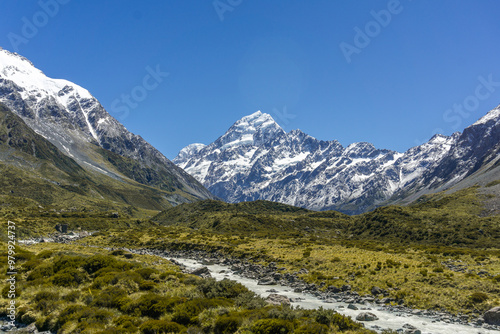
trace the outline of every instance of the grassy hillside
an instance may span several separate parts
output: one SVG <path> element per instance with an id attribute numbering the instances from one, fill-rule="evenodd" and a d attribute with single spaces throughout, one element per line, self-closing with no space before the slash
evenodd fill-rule
<path id="1" fill-rule="evenodd" d="M 242 234 L 251 233 L 259 234 L 278 233 L 291 234 L 311 229 L 324 231 L 328 233 L 333 233 L 339 229 L 345 229 L 347 223 L 351 220 L 349 216 L 335 212 L 316 212 L 279 203 L 259 200 L 259 201 L 230 204 L 213 200 L 206 200 L 198 202 L 180 205 L 162 212 L 151 219 L 154 223 L 170 226 L 185 226 L 195 229 L 201 229 L 229 233 L 238 233 Z"/>
<path id="2" fill-rule="evenodd" d="M 440 193 L 423 197 L 416 203 L 410 206 L 391 206 L 378 208 L 371 212 L 355 217 L 353 224 L 349 225 L 348 233 L 357 239 L 365 239 L 404 244 L 412 243 L 417 244 L 428 244 L 446 246 L 456 246 L 486 248 L 498 248 L 500 244 L 500 216 L 496 215 L 490 216 L 483 216 L 483 201 L 488 198 L 479 194 L 477 186 L 450 194 Z"/>
<path id="3" fill-rule="evenodd" d="M 148 186 L 132 180 L 139 178 L 155 178 L 154 169 L 142 168 L 133 161 L 97 147 L 95 154 L 113 169 L 113 165 L 121 166 L 115 173 L 120 176 L 120 169 L 124 172 L 123 177 L 111 177 L 90 169 L 84 169 L 71 158 L 62 153 L 51 143 L 28 127 L 22 119 L 0 104 L 0 195 L 29 198 L 36 201 L 41 205 L 57 205 L 62 208 L 75 206 L 92 208 L 96 205 L 100 208 L 107 207 L 111 210 L 126 206 L 133 206 L 139 208 L 151 210 L 160 210 L 168 208 L 180 198 L 184 200 L 196 200 L 193 197 L 176 188 L 176 184 L 167 182 L 158 188 Z"/>
<path id="4" fill-rule="evenodd" d="M 488 198 L 479 194 L 477 186 L 450 194 L 440 193 L 424 197 L 411 206 L 390 206 L 378 208 L 371 212 L 356 216 L 349 216 L 333 211 L 316 212 L 272 202 L 260 201 L 231 204 L 211 200 L 181 205 L 164 211 L 152 218 L 153 222 L 167 226 L 183 226 L 195 229 L 201 229 L 227 233 L 264 235 L 272 233 L 284 234 L 307 233 L 313 234 L 320 232 L 323 238 L 340 237 L 349 240 L 370 241 L 406 245 L 410 244 L 481 248 L 497 248 L 500 243 L 500 219 L 499 215 L 483 216 L 483 200 Z"/>

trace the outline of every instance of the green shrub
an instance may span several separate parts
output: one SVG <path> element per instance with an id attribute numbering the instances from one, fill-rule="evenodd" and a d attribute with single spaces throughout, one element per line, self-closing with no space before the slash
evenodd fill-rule
<path id="1" fill-rule="evenodd" d="M 362 325 L 353 321 L 350 317 L 335 313 L 331 318 L 331 322 L 333 326 L 338 327 L 339 330 L 348 330 L 357 329 L 362 327 Z"/>
<path id="2" fill-rule="evenodd" d="M 26 279 L 28 281 L 33 281 L 38 279 L 47 278 L 53 275 L 54 273 L 54 268 L 52 264 L 42 264 L 34 269 L 30 272 Z"/>
<path id="3" fill-rule="evenodd" d="M 70 292 L 62 298 L 64 299 L 62 300 L 69 302 L 73 302 L 77 301 L 80 296 L 80 292 L 75 290 Z"/>
<path id="4" fill-rule="evenodd" d="M 109 287 L 97 295 L 93 300 L 91 304 L 93 306 L 119 309 L 128 302 L 131 300 L 127 296 L 127 294 L 125 290 L 119 288 Z"/>
<path id="5" fill-rule="evenodd" d="M 227 307 L 232 306 L 233 302 L 227 299 L 219 298 L 206 299 L 202 298 L 198 298 L 191 300 L 181 304 L 175 307 L 176 311 L 185 313 L 191 317 L 195 317 L 204 310 L 213 308 L 222 307 Z"/>
<path id="6" fill-rule="evenodd" d="M 178 312 L 174 312 L 171 319 L 172 321 L 185 326 L 190 324 L 191 323 L 191 319 L 190 315 L 186 312 L 182 311 L 176 311 Z"/>
<path id="7" fill-rule="evenodd" d="M 283 334 L 292 333 L 293 328 L 292 324 L 288 321 L 280 319 L 262 319 L 255 322 L 251 327 L 251 332 L 255 334 Z"/>
<path id="8" fill-rule="evenodd" d="M 264 307 L 266 304 L 265 300 L 251 291 L 248 291 L 248 292 L 240 294 L 239 296 L 234 299 L 235 303 L 236 306 L 243 307 L 247 309 L 255 309 Z"/>
<path id="9" fill-rule="evenodd" d="M 236 332 L 241 325 L 242 321 L 239 317 L 233 315 L 233 316 L 224 315 L 224 316 L 219 317 L 216 321 L 214 327 L 214 333 L 217 334 L 231 334 Z"/>
<path id="10" fill-rule="evenodd" d="M 58 300 L 59 298 L 59 293 L 55 292 L 47 291 L 41 291 L 36 294 L 33 299 L 36 302 L 44 300 Z"/>
<path id="11" fill-rule="evenodd" d="M 41 291 L 36 294 L 33 299 L 35 309 L 42 312 L 45 316 L 56 309 L 59 303 L 59 293 L 55 292 L 47 291 Z"/>
<path id="12" fill-rule="evenodd" d="M 122 310 L 127 313 L 142 316 L 146 316 L 157 319 L 162 315 L 166 313 L 171 312 L 176 305 L 186 301 L 180 297 L 170 298 L 150 293 L 142 296 L 137 300 L 126 304 L 121 307 Z"/>
<path id="13" fill-rule="evenodd" d="M 228 279 L 224 279 L 220 281 L 210 278 L 211 279 L 201 280 L 198 287 L 201 292 L 208 298 L 215 298 L 219 297 L 226 298 L 234 298 L 244 293 L 248 292 L 248 289 L 241 284 L 234 281 Z"/>
<path id="14" fill-rule="evenodd" d="M 155 273 L 159 273 L 158 270 L 157 270 L 150 268 L 139 268 L 141 269 L 136 269 L 135 272 L 139 274 L 142 278 L 146 280 L 150 280 L 151 275 Z"/>
<path id="15" fill-rule="evenodd" d="M 45 251 L 41 251 L 36 257 L 39 259 L 46 259 L 51 257 L 54 253 L 53 251 L 47 250 L 43 250 Z"/>
<path id="16" fill-rule="evenodd" d="M 295 334 L 327 334 L 328 332 L 328 328 L 326 325 L 322 324 L 315 323 L 312 323 L 308 324 L 304 324 L 294 331 Z"/>
<path id="17" fill-rule="evenodd" d="M 185 327 L 178 324 L 174 322 L 165 321 L 161 320 L 150 320 L 143 323 L 140 327 L 141 333 L 146 334 L 157 334 L 178 333 L 182 331 Z"/>
<path id="18" fill-rule="evenodd" d="M 84 264 L 83 263 L 83 268 L 90 274 L 96 273 L 99 270 L 106 267 L 118 267 L 118 261 L 114 259 L 114 258 L 110 256 L 100 255 L 94 255 L 86 260 Z"/>
<path id="19" fill-rule="evenodd" d="M 65 324 L 69 322 L 75 322 L 84 323 L 85 325 L 92 324 L 101 324 L 103 325 L 109 322 L 113 315 L 112 313 L 106 310 L 82 305 L 72 305 L 65 308 L 59 315 L 57 319 L 57 328 L 61 328 Z M 87 327 L 79 327 L 79 331 L 84 329 Z"/>
<path id="20" fill-rule="evenodd" d="M 81 267 L 84 263 L 85 259 L 83 257 L 75 256 L 64 255 L 54 261 L 54 272 L 57 272 L 61 270 L 72 268 L 77 268 Z"/>
<path id="21" fill-rule="evenodd" d="M 469 298 L 474 303 L 481 303 L 489 299 L 489 296 L 486 294 L 482 292 L 475 292 L 471 294 Z"/>
<path id="22" fill-rule="evenodd" d="M 138 286 L 139 286 L 139 290 L 144 291 L 149 291 L 155 289 L 157 286 L 158 285 L 153 282 L 149 281 L 142 281 L 144 282 L 140 282 Z"/>
<path id="23" fill-rule="evenodd" d="M 74 268 L 69 268 L 60 271 L 53 276 L 52 281 L 53 285 L 68 287 L 75 287 L 81 284 L 85 279 L 85 274 L 79 270 Z"/>

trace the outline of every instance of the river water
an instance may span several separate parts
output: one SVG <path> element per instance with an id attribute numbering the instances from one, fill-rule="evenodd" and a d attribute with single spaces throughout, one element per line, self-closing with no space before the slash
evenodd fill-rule
<path id="1" fill-rule="evenodd" d="M 417 328 L 424 334 L 499 334 L 500 331 L 443 322 L 427 317 L 400 313 L 396 313 L 386 310 L 379 305 L 356 305 L 360 310 L 354 310 L 347 308 L 348 304 L 339 302 L 326 302 L 308 294 L 298 293 L 293 292 L 291 288 L 285 286 L 275 285 L 258 285 L 257 280 L 242 277 L 235 274 L 231 271 L 229 267 L 215 264 L 211 265 L 203 265 L 195 260 L 182 258 L 172 258 L 182 264 L 188 269 L 195 269 L 205 266 L 210 270 L 212 277 L 218 280 L 226 278 L 236 281 L 242 284 L 252 291 L 264 298 L 273 293 L 284 295 L 293 300 L 292 305 L 299 306 L 304 309 L 316 309 L 320 307 L 327 309 L 333 309 L 341 314 L 349 316 L 354 319 L 360 312 L 370 312 L 376 315 L 380 319 L 373 321 L 363 322 L 366 328 L 374 330 L 379 333 L 384 329 L 400 330 L 400 333 L 404 333 L 403 329 L 405 324 L 409 324 Z M 268 292 L 272 289 L 277 292 Z"/>

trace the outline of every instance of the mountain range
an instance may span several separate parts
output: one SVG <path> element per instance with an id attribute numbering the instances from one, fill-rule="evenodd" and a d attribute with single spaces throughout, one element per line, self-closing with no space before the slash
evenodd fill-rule
<path id="1" fill-rule="evenodd" d="M 209 145 L 196 143 L 183 148 L 172 161 L 197 179 L 215 195 L 231 203 L 256 200 L 268 200 L 315 210 L 336 210 L 350 214 L 362 213 L 381 205 L 412 202 L 422 195 L 448 189 L 459 189 L 476 184 L 484 184 L 500 178 L 499 158 L 500 140 L 500 105 L 460 133 L 455 133 L 451 136 L 435 135 L 428 142 L 410 149 L 403 153 L 374 147 L 371 143 L 360 142 L 344 147 L 336 140 L 328 141 L 319 140 L 299 130 L 285 132 L 269 114 L 258 111 L 237 121 L 220 137 Z"/>
<path id="2" fill-rule="evenodd" d="M 199 200 L 219 198 L 231 203 L 256 200 L 267 200 L 314 210 L 336 210 L 350 214 L 362 213 L 383 205 L 411 203 L 423 195 L 444 190 L 451 191 L 476 185 L 484 185 L 500 179 L 499 157 L 500 141 L 500 105 L 462 132 L 450 136 L 436 135 L 426 143 L 412 148 L 403 153 L 387 149 L 380 149 L 369 143 L 359 142 L 343 147 L 337 140 L 327 141 L 319 140 L 299 130 L 285 132 L 270 115 L 258 111 L 237 121 L 220 137 L 209 145 L 193 144 L 182 149 L 172 162 L 141 137 L 130 132 L 106 111 L 96 98 L 85 89 L 67 80 L 49 78 L 24 57 L 0 48 L 0 168 L 2 172 L 0 195 L 11 195 L 31 198 L 46 204 L 61 201 L 95 203 L 101 201 L 158 210 Z M 500 212 L 496 202 L 489 206 L 491 212 Z"/>
<path id="3" fill-rule="evenodd" d="M 192 177 L 174 164 L 141 137 L 130 132 L 106 111 L 96 98 L 85 89 L 69 81 L 49 78 L 24 57 L 0 48 L 0 102 L 3 106 L 2 111 L 6 137 L 0 161 L 4 167 L 23 169 L 19 173 L 29 171 L 30 176 L 39 175 L 38 179 L 45 179 L 47 184 L 58 185 L 66 190 L 73 187 L 78 194 L 88 187 L 87 196 L 100 197 L 128 204 L 137 204 L 132 198 L 144 196 L 145 192 L 151 195 L 149 201 L 145 199 L 140 206 L 157 209 L 201 199 L 214 198 L 212 194 Z M 33 138 L 29 145 L 25 145 L 24 151 L 14 150 L 13 140 L 27 141 L 26 137 Z M 57 169 L 60 173 L 52 173 L 52 177 L 47 177 L 41 169 L 41 161 L 52 166 L 52 172 Z M 20 130 L 15 137 L 9 127 L 14 123 Z M 52 153 L 43 157 L 38 156 L 44 147 Z M 28 154 L 39 160 L 32 161 L 21 154 Z M 11 193 L 22 192 L 18 186 Z M 74 167 L 61 170 L 61 165 Z M 75 173 L 79 173 L 77 182 Z"/>

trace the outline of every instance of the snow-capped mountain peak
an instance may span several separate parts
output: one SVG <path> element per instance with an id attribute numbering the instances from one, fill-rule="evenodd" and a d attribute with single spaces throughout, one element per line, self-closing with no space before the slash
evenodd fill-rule
<path id="1" fill-rule="evenodd" d="M 69 96 L 76 94 L 81 98 L 92 98 L 91 94 L 85 89 L 69 81 L 62 79 L 53 79 L 46 76 L 42 71 L 38 69 L 26 58 L 15 53 L 2 49 L 0 52 L 0 74 L 6 79 L 10 80 L 22 89 L 19 93 L 25 98 L 34 98 L 40 100 L 49 96 L 56 97 L 60 103 L 67 105 Z"/>
<path id="2" fill-rule="evenodd" d="M 138 182 L 156 186 L 170 191 L 181 188 L 196 197 L 209 198 L 213 196 L 190 176 L 176 166 L 142 138 L 130 132 L 106 111 L 96 98 L 91 95 L 89 91 L 67 80 L 49 78 L 24 57 L 0 48 L 0 101 L 20 117 L 32 129 L 56 146 L 59 150 L 73 159 L 83 167 L 119 179 L 125 176 L 133 179 Z M 130 172 L 128 165 L 120 162 L 116 155 L 136 161 L 135 168 L 148 169 L 142 172 Z M 148 174 L 148 178 L 142 177 Z"/>
<path id="3" fill-rule="evenodd" d="M 500 119 L 500 106 L 499 104 L 496 108 L 490 111 L 476 122 L 473 125 L 485 124 L 491 120 L 495 120 L 498 122 Z"/>
<path id="4" fill-rule="evenodd" d="M 495 155 L 499 148 L 492 147 L 500 142 L 498 127 L 490 125 L 490 120 L 499 120 L 500 109 L 496 108 L 461 134 L 456 132 L 451 136 L 435 135 L 427 142 L 401 153 L 385 149 L 377 149 L 372 143 L 360 142 L 351 144 L 344 148 L 337 140 L 321 141 L 298 130 L 285 133 L 267 113 L 256 112 L 239 120 L 218 140 L 199 150 L 193 150 L 189 146 L 181 151 L 173 161 L 197 179 L 217 196 L 231 202 L 264 199 L 314 209 L 334 209 L 350 213 L 360 213 L 396 198 L 402 198 L 408 194 L 457 182 L 483 162 L 486 154 Z"/>
<path id="5" fill-rule="evenodd" d="M 271 115 L 258 111 L 250 115 L 243 117 L 232 125 L 226 133 L 215 141 L 216 145 L 219 149 L 224 150 L 233 147 L 259 145 L 273 137 L 278 133 L 285 131 L 275 122 Z"/>

